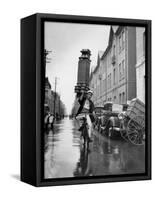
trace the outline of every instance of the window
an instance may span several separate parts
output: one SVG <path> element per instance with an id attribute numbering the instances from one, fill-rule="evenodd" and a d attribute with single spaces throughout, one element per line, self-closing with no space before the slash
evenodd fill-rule
<path id="1" fill-rule="evenodd" d="M 125 61 L 123 59 L 122 64 L 122 76 L 126 75 L 125 74 Z"/>
<path id="2" fill-rule="evenodd" d="M 122 73 L 121 70 L 121 62 L 119 65 L 119 80 L 121 80 Z"/>
<path id="3" fill-rule="evenodd" d="M 105 91 L 105 80 L 101 81 L 103 82 L 103 94 Z"/>
<path id="4" fill-rule="evenodd" d="M 112 65 L 115 65 L 116 59 L 116 55 L 115 57 L 116 54 L 115 49 L 115 45 L 113 45 L 112 49 L 113 47 L 112 52 L 112 53 L 111 57 L 112 55 L 111 60 Z"/>
<path id="5" fill-rule="evenodd" d="M 124 49 L 125 45 L 125 33 L 126 32 L 122 31 L 122 51 Z"/>
<path id="6" fill-rule="evenodd" d="M 115 44 L 113 47 L 113 56 L 117 55 L 116 54 L 115 49 Z"/>
<path id="7" fill-rule="evenodd" d="M 116 69 L 113 70 L 113 74 L 114 86 L 116 83 Z"/>
<path id="8" fill-rule="evenodd" d="M 119 102 L 121 105 L 121 94 L 119 94 Z"/>
<path id="9" fill-rule="evenodd" d="M 122 103 L 125 103 L 125 92 L 123 92 L 122 95 Z"/>
<path id="10" fill-rule="evenodd" d="M 119 54 L 121 51 L 121 34 L 119 37 Z"/>
<path id="11" fill-rule="evenodd" d="M 111 88 L 111 74 L 110 72 L 109 79 L 109 88 Z"/>
<path id="12" fill-rule="evenodd" d="M 108 90 L 110 87 L 110 75 L 108 75 Z"/>

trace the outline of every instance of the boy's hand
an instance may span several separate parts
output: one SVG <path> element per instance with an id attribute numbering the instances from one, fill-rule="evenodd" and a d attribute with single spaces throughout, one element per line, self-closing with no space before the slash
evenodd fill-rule
<path id="1" fill-rule="evenodd" d="M 83 95 L 85 92 L 85 90 L 82 89 L 81 92 Z"/>
<path id="2" fill-rule="evenodd" d="M 81 92 L 80 100 L 82 100 L 84 96 L 85 92 L 83 89 Z"/>

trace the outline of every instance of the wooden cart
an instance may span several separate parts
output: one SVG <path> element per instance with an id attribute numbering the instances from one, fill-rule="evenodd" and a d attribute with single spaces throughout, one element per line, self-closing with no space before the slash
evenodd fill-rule
<path id="1" fill-rule="evenodd" d="M 120 129 L 121 135 L 125 140 L 129 141 L 134 144 L 137 145 L 144 145 L 145 143 L 145 104 L 138 99 L 137 98 L 132 100 L 126 112 L 122 114 L 121 124 L 121 128 Z"/>

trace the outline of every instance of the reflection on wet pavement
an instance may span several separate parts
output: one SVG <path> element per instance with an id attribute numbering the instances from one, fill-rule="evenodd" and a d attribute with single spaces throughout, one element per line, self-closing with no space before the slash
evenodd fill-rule
<path id="1" fill-rule="evenodd" d="M 45 137 L 44 172 L 44 177 L 47 178 L 73 177 L 76 176 L 91 176 L 116 174 L 120 174 L 141 173 L 145 172 L 145 146 L 139 146 L 133 145 L 123 140 L 111 140 L 106 137 L 102 136 L 95 131 L 93 137 L 93 141 L 90 145 L 88 149 L 83 146 L 80 138 L 80 134 L 76 121 L 65 118 L 66 119 L 62 120 L 54 126 L 54 131 L 50 131 Z"/>

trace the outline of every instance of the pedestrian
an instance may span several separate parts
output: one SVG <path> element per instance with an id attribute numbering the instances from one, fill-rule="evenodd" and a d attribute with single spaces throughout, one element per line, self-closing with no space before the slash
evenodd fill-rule
<path id="1" fill-rule="evenodd" d="M 53 129 L 54 120 L 54 116 L 55 115 L 51 114 L 50 115 L 48 118 L 48 122 L 50 126 L 51 129 Z"/>
<path id="2" fill-rule="evenodd" d="M 92 141 L 91 138 L 92 126 L 95 120 L 94 115 L 94 104 L 91 99 L 93 94 L 94 93 L 90 90 L 88 90 L 85 94 L 84 90 L 81 95 L 78 100 L 78 101 L 80 105 L 80 106 L 76 115 L 76 118 L 79 116 L 77 115 L 84 114 L 85 118 L 86 116 L 88 127 L 88 131 L 89 139 L 90 143 Z"/>
<path id="3" fill-rule="evenodd" d="M 49 130 L 48 129 L 48 126 L 49 122 L 50 112 L 47 112 L 44 118 L 45 131 Z"/>

